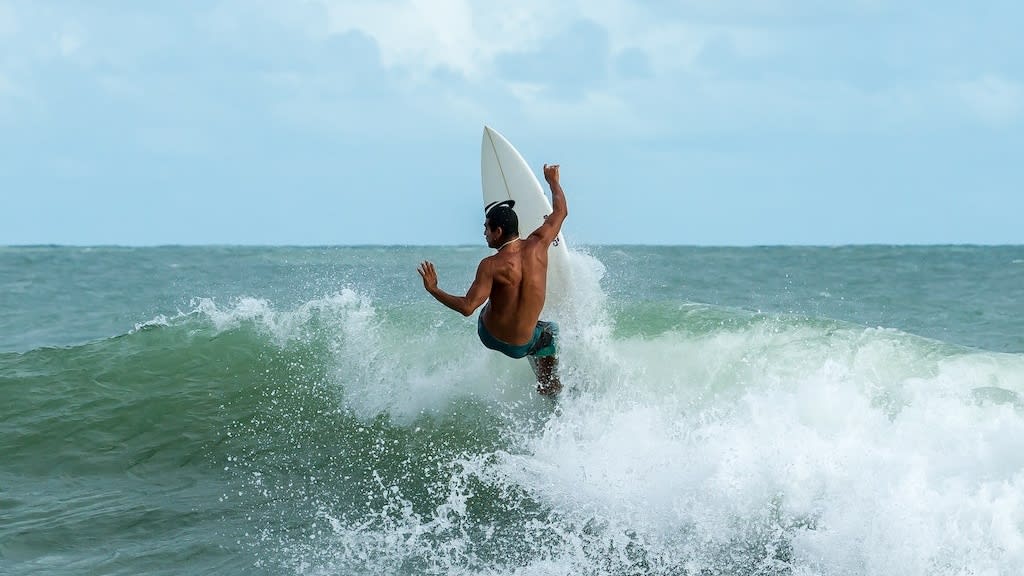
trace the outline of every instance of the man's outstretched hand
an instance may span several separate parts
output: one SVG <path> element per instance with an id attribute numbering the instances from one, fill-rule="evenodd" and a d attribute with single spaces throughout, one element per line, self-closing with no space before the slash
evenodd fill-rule
<path id="1" fill-rule="evenodd" d="M 431 293 L 437 288 L 437 275 L 434 265 L 428 261 L 423 261 L 420 265 L 417 270 L 423 280 L 424 288 Z"/>

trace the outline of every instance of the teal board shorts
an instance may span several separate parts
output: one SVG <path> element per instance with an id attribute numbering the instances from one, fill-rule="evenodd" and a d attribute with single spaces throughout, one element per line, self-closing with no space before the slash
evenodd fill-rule
<path id="1" fill-rule="evenodd" d="M 482 317 L 478 317 L 478 336 L 485 347 L 502 353 L 509 357 L 517 359 L 529 356 L 541 358 L 556 355 L 556 341 L 558 333 L 558 326 L 553 322 L 539 321 L 536 326 L 530 342 L 518 346 L 509 344 L 498 339 L 491 335 L 483 324 Z"/>

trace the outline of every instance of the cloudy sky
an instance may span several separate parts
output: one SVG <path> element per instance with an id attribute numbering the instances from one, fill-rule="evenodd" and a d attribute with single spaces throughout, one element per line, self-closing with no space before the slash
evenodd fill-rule
<path id="1" fill-rule="evenodd" d="M 643 3 L 625 0 L 539 1 L 391 0 L 180 0 L 176 2 L 0 0 L 0 244 L 482 244 L 479 172 L 480 137 L 485 123 L 503 133 L 539 171 L 544 162 L 559 162 L 571 212 L 564 229 L 570 242 L 714 245 L 897 243 L 1024 243 L 1024 3 L 1007 0 L 979 2 L 879 0 L 687 0 Z"/>

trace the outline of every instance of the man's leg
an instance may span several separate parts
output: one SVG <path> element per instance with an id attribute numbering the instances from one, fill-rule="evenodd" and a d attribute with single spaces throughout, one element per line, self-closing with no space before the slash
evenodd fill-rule
<path id="1" fill-rule="evenodd" d="M 557 357 L 553 355 L 539 358 L 530 356 L 528 358 L 538 382 L 537 392 L 543 395 L 554 396 L 561 392 L 562 387 L 557 372 Z"/>

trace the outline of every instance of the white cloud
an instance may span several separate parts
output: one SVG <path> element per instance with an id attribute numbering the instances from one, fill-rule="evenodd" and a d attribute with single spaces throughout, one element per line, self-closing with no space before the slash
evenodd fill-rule
<path id="1" fill-rule="evenodd" d="M 755 58 L 779 51 L 780 36 L 770 29 L 691 22 L 678 14 L 659 14 L 656 9 L 625 0 L 580 0 L 549 5 L 541 0 L 505 1 L 486 3 L 463 0 L 319 0 L 327 15 L 328 34 L 361 33 L 374 40 L 384 67 L 397 70 L 417 84 L 439 68 L 455 71 L 471 85 L 489 93 L 499 86 L 525 106 L 561 110 L 565 93 L 557 87 L 523 83 L 521 78 L 505 78 L 497 65 L 500 57 L 524 54 L 545 57 L 540 51 L 582 21 L 589 21 L 607 33 L 607 53 L 588 55 L 598 67 L 605 58 L 609 69 L 620 55 L 626 54 L 642 63 L 651 76 L 629 78 L 623 86 L 616 81 L 593 87 L 577 94 L 572 118 L 591 110 L 604 124 L 613 112 L 630 119 L 629 126 L 638 127 L 637 120 L 656 112 L 638 109 L 648 103 L 645 98 L 636 103 L 630 95 L 653 91 L 676 91 L 681 86 L 707 81 L 699 73 L 699 59 L 709 44 L 725 45 L 736 58 Z M 558 82 L 557 72 L 546 81 Z"/>
<path id="2" fill-rule="evenodd" d="M 1024 85 L 995 76 L 988 75 L 973 81 L 962 83 L 958 88 L 958 93 L 971 111 L 985 121 L 990 123 L 999 125 L 1012 123 L 1022 116 L 1024 112 Z"/>
<path id="3" fill-rule="evenodd" d="M 486 3 L 463 0 L 319 0 L 327 16 L 327 35 L 359 33 L 373 40 L 379 53 L 381 65 L 412 81 L 413 86 L 433 83 L 432 73 L 440 69 L 455 72 L 467 83 L 459 97 L 448 97 L 443 102 L 464 112 L 508 114 L 507 110 L 493 110 L 496 89 L 520 103 L 522 118 L 541 124 L 553 121 L 562 125 L 589 126 L 592 131 L 623 128 L 630 132 L 646 131 L 646 127 L 661 124 L 657 112 L 642 109 L 647 102 L 630 98 L 649 89 L 675 89 L 680 72 L 690 70 L 708 41 L 726 36 L 738 46 L 737 53 L 752 48 L 754 35 L 742 29 L 690 25 L 677 18 L 664 19 L 652 11 L 623 0 L 584 1 L 549 4 L 539 0 L 502 1 Z M 619 54 L 641 55 L 652 78 L 636 78 L 622 86 L 601 81 L 583 90 L 573 90 L 574 96 L 567 100 L 564 87 L 556 85 L 560 77 L 557 66 L 573 65 L 571 61 L 556 58 L 543 83 L 505 76 L 498 63 L 504 56 L 527 55 L 543 68 L 546 55 L 541 51 L 557 46 L 560 39 L 582 21 L 591 22 L 608 34 L 607 52 L 581 55 L 589 58 L 588 67 L 612 66 Z M 432 89 L 444 89 L 435 84 Z"/>
<path id="4" fill-rule="evenodd" d="M 329 34 L 360 32 L 373 39 L 379 47 L 383 65 L 401 69 L 413 74 L 441 67 L 456 71 L 472 80 L 490 78 L 496 58 L 502 55 L 534 52 L 545 42 L 581 20 L 590 20 L 608 32 L 612 56 L 631 49 L 640 49 L 650 58 L 657 71 L 671 72 L 691 65 L 708 41 L 727 37 L 740 55 L 754 55 L 774 50 L 777 40 L 765 30 L 744 26 L 709 25 L 686 21 L 679 17 L 663 17 L 636 3 L 620 0 L 566 2 L 550 5 L 542 0 L 529 0 L 480 3 L 467 0 L 320 0 L 327 13 Z"/>
<path id="5" fill-rule="evenodd" d="M 473 3 L 468 0 L 372 0 L 368 1 L 322 0 L 327 11 L 329 32 L 336 34 L 360 32 L 374 39 L 379 48 L 383 65 L 403 69 L 413 74 L 438 68 L 451 69 L 470 79 L 477 79 L 488 74 L 495 57 L 500 54 L 526 52 L 564 25 L 558 19 L 564 11 L 553 7 L 546 14 L 544 2 L 538 0 L 514 2 Z"/>
<path id="6" fill-rule="evenodd" d="M 692 67 L 708 43 L 723 39 L 729 42 L 736 54 L 745 57 L 756 57 L 775 52 L 779 42 L 777 35 L 765 28 L 755 28 L 743 25 L 714 24 L 695 19 L 687 19 L 678 15 L 671 16 L 659 15 L 641 3 L 619 0 L 583 2 L 579 5 L 579 15 L 595 22 L 608 31 L 612 54 L 616 55 L 630 49 L 639 49 L 648 57 L 656 74 L 672 74 Z"/>
<path id="7" fill-rule="evenodd" d="M 270 108 L 285 122 L 328 131 L 360 131 L 368 124 L 420 121 L 446 124 L 503 118 L 543 126 L 581 126 L 591 133 L 659 135 L 686 132 L 754 130 L 867 131 L 948 122 L 950 92 L 942 103 L 935 102 L 933 71 L 925 61 L 915 78 L 861 66 L 859 60 L 885 59 L 884 50 L 849 46 L 850 36 L 830 36 L 820 24 L 838 26 L 848 14 L 868 10 L 853 0 L 826 9 L 787 1 L 763 3 L 729 0 L 724 3 L 688 2 L 658 5 L 619 0 L 573 0 L 549 6 L 542 0 L 309 0 L 298 4 L 259 0 L 223 0 L 199 17 L 213 47 L 259 62 Z M 995 77 L 957 87 L 956 106 L 967 106 L 989 122 L 1008 122 L 1022 115 L 1021 86 Z M 60 43 L 61 53 L 80 59 L 108 48 L 112 40 L 102 33 L 82 34 L 68 27 Z M 100 85 L 120 93 L 131 93 L 130 74 L 110 74 Z M 141 71 L 156 50 L 117 50 L 135 55 Z M 133 46 L 152 44 L 151 33 L 130 40 Z"/>

